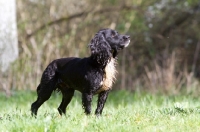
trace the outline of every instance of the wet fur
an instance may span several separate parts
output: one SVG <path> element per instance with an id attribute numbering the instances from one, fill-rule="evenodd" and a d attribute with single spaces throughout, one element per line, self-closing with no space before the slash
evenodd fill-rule
<path id="1" fill-rule="evenodd" d="M 111 89 L 113 84 L 114 83 L 116 79 L 116 75 L 117 71 L 116 70 L 116 59 L 112 58 L 111 58 L 110 62 L 106 65 L 105 70 L 105 72 L 102 83 L 102 87 L 98 90 L 98 93 L 102 91 L 106 91 Z"/>
<path id="2" fill-rule="evenodd" d="M 119 51 L 125 47 L 127 47 L 130 41 L 129 36 L 125 35 L 119 35 L 116 31 L 109 29 L 103 29 L 98 32 L 91 41 L 89 45 L 91 52 L 91 56 L 84 58 L 77 58 L 73 57 L 67 58 L 63 58 L 52 61 L 43 72 L 40 83 L 37 88 L 37 94 L 38 96 L 36 101 L 31 105 L 31 109 L 32 115 L 36 115 L 39 108 L 45 101 L 49 99 L 51 95 L 54 90 L 58 90 L 62 92 L 63 98 L 58 110 L 61 115 L 65 114 L 67 105 L 69 104 L 74 94 L 74 91 L 77 90 L 82 93 L 82 103 L 84 110 L 86 114 L 91 114 L 91 104 L 93 95 L 98 94 L 97 108 L 95 112 L 96 115 L 101 115 L 107 98 L 109 93 L 116 78 L 116 57 Z"/>

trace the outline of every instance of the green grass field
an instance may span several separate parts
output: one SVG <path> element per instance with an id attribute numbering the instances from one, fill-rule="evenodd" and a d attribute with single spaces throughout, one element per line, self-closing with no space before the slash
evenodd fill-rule
<path id="1" fill-rule="evenodd" d="M 137 93 L 132 93 L 125 91 L 112 91 L 108 98 L 102 117 L 97 117 L 93 114 L 90 116 L 86 116 L 83 112 L 81 104 L 81 98 L 79 93 L 76 93 L 74 98 L 67 108 L 67 112 L 66 116 L 60 117 L 57 111 L 57 107 L 59 106 L 61 99 L 61 93 L 54 93 L 52 97 L 39 109 L 37 118 L 31 117 L 30 110 L 30 106 L 32 102 L 36 99 L 36 93 L 28 91 L 23 91 L 19 92 L 14 92 L 12 97 L 8 98 L 1 93 L 0 96 L 0 131 L 3 132 L 137 132 L 135 131 L 144 132 L 200 132 L 200 98 L 197 98 L 189 96 L 172 96 L 156 95 Z M 93 101 L 92 114 L 96 108 L 96 96 Z"/>

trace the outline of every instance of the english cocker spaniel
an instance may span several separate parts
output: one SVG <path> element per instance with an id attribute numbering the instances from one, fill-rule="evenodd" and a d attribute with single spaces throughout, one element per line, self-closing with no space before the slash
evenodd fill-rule
<path id="1" fill-rule="evenodd" d="M 119 51 L 128 46 L 130 42 L 130 37 L 127 35 L 120 35 L 117 31 L 110 29 L 103 29 L 98 31 L 90 43 L 89 46 L 91 50 L 91 56 L 84 58 L 78 58 L 74 57 L 57 59 L 51 62 L 43 72 L 39 86 L 37 88 L 37 94 L 38 96 L 36 101 L 31 105 L 31 109 L 32 115 L 37 115 L 38 108 L 47 100 L 49 99 L 51 95 L 54 90 L 58 90 L 62 92 L 63 98 L 62 96 L 62 101 L 58 109 L 60 115 L 65 114 L 67 105 L 69 104 L 74 94 L 74 91 L 77 90 L 82 93 L 82 105 L 86 114 L 91 114 L 91 104 L 93 95 L 98 94 L 97 108 L 95 112 L 96 116 L 101 115 L 108 95 L 111 88 L 115 79 L 116 73 L 116 57 Z"/>

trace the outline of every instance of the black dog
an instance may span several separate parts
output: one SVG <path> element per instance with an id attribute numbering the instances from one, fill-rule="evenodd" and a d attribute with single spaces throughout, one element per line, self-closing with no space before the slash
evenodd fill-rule
<path id="1" fill-rule="evenodd" d="M 107 29 L 103 29 L 98 32 L 90 42 L 89 46 L 91 50 L 91 56 L 86 58 L 77 58 L 73 57 L 69 58 L 63 58 L 55 60 L 49 64 L 43 73 L 40 84 L 37 88 L 37 93 L 38 97 L 36 101 L 31 106 L 32 115 L 36 115 L 39 107 L 47 100 L 49 99 L 53 91 L 57 89 L 61 91 L 63 96 L 62 101 L 58 109 L 60 114 L 64 113 L 65 115 L 67 105 L 69 104 L 74 94 L 74 91 L 77 90 L 82 93 L 82 104 L 86 114 L 91 114 L 91 103 L 93 95 L 98 94 L 98 101 L 97 108 L 95 112 L 96 116 L 101 114 L 109 92 L 111 89 L 114 79 L 115 81 L 116 70 L 115 68 L 116 58 L 118 51 L 129 45 L 130 41 L 130 37 L 126 35 L 119 35 L 115 30 Z"/>

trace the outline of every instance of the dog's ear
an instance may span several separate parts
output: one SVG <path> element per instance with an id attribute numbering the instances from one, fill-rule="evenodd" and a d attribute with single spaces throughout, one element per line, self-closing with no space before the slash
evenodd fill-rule
<path id="1" fill-rule="evenodd" d="M 106 42 L 104 37 L 103 32 L 98 32 L 91 41 L 89 45 L 89 46 L 91 50 L 91 55 L 94 60 L 99 64 L 103 66 L 105 66 L 111 57 L 112 56 L 111 52 L 111 48 L 109 44 Z"/>
<path id="2" fill-rule="evenodd" d="M 105 33 L 101 30 L 97 33 L 96 34 L 92 40 L 90 42 L 89 46 L 91 50 L 92 54 L 96 52 L 97 52 L 98 46 L 99 48 L 103 41 L 104 43 L 105 39 L 105 37 L 104 39 Z"/>
<path id="3" fill-rule="evenodd" d="M 98 34 L 101 35 L 102 35 L 102 36 L 105 40 L 105 35 L 106 29 L 101 29 L 103 30 L 100 30 Z"/>

